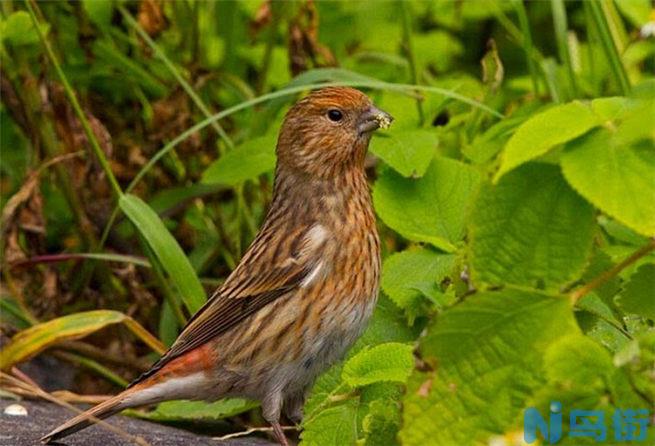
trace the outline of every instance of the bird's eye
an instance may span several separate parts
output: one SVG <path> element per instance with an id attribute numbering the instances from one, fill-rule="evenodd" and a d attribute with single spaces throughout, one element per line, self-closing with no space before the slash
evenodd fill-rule
<path id="1" fill-rule="evenodd" d="M 343 116 L 342 112 L 340 110 L 336 109 L 329 109 L 327 113 L 328 118 L 332 121 L 337 122 L 341 120 Z"/>

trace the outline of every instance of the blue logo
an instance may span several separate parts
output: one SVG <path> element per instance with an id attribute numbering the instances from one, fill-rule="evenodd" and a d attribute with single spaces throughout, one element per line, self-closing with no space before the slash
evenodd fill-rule
<path id="1" fill-rule="evenodd" d="M 602 442 L 608 439 L 608 422 L 612 428 L 614 440 L 619 441 L 641 441 L 646 440 L 649 421 L 649 411 L 645 409 L 615 409 L 610 420 L 606 420 L 606 413 L 601 410 L 590 410 L 572 409 L 569 414 L 568 421 L 568 437 L 573 438 L 587 437 L 592 439 L 596 442 Z M 563 437 L 563 419 L 562 406 L 560 402 L 555 401 L 550 404 L 547 420 L 535 407 L 526 408 L 524 415 L 524 441 L 530 445 L 538 439 L 538 433 L 551 444 L 557 443 Z"/>

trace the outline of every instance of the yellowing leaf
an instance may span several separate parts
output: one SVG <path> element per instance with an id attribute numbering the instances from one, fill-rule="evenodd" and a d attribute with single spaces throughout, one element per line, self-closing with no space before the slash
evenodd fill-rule
<path id="1" fill-rule="evenodd" d="M 94 311 L 83 312 L 57 318 L 31 327 L 16 334 L 0 353 L 0 369 L 5 370 L 17 363 L 26 360 L 51 346 L 66 340 L 81 338 L 112 324 L 123 323 L 138 337 L 160 354 L 166 350 L 163 345 L 132 318 L 120 312 L 108 310 L 98 310 Z"/>

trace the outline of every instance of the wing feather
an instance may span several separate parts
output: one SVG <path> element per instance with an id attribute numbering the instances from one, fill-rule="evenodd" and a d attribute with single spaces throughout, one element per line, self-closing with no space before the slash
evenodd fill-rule
<path id="1" fill-rule="evenodd" d="M 300 286 L 316 264 L 314 260 L 318 244 L 312 242 L 310 237 L 301 247 L 298 252 L 287 252 L 280 263 L 267 268 L 262 267 L 263 259 L 249 257 L 247 252 L 241 263 L 221 287 L 189 321 L 172 347 L 146 372 L 129 385 L 130 387 L 151 376 L 172 360 L 200 346 L 230 329 L 265 306 Z M 258 243 L 267 237 L 257 237 L 248 252 L 261 252 L 258 248 Z M 308 226 L 304 236 L 310 231 Z"/>

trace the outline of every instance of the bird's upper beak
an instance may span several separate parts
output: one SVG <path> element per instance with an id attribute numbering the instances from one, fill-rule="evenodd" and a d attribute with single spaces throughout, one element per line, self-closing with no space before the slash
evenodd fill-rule
<path id="1" fill-rule="evenodd" d="M 379 128 L 385 129 L 389 127 L 394 118 L 389 114 L 372 105 L 360 115 L 358 126 L 358 130 L 360 135 L 371 132 Z"/>

